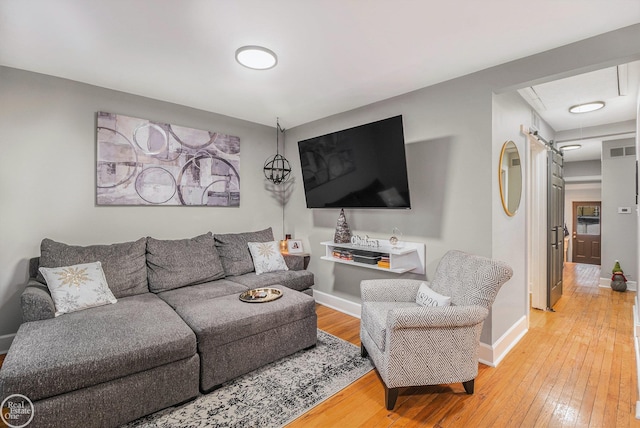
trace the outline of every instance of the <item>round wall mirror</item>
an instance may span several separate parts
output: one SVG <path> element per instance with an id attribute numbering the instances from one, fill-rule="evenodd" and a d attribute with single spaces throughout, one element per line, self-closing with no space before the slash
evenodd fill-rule
<path id="1" fill-rule="evenodd" d="M 514 216 L 517 211 L 520 204 L 522 189 L 522 178 L 521 159 L 517 147 L 513 141 L 508 141 L 503 144 L 500 155 L 499 168 L 499 186 L 502 205 L 505 211 L 508 216 Z"/>

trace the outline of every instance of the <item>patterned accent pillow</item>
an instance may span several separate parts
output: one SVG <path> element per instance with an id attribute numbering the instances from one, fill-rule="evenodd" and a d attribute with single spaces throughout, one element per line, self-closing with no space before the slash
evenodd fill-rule
<path id="1" fill-rule="evenodd" d="M 279 249 L 279 241 L 271 241 L 269 242 L 248 242 L 248 246 L 252 257 L 256 274 L 259 275 L 263 273 L 288 270 L 286 263 Z"/>
<path id="2" fill-rule="evenodd" d="M 423 282 L 420 286 L 416 298 L 416 303 L 421 306 L 433 307 L 440 306 L 450 306 L 451 302 L 451 297 L 442 295 L 432 290 L 427 284 Z"/>
<path id="3" fill-rule="evenodd" d="M 43 276 L 50 291 L 56 309 L 55 313 L 56 317 L 65 313 L 69 313 L 93 307 L 116 303 L 117 300 L 109 288 L 100 262 L 94 262 L 64 267 L 52 268 L 39 267 L 39 271 Z"/>

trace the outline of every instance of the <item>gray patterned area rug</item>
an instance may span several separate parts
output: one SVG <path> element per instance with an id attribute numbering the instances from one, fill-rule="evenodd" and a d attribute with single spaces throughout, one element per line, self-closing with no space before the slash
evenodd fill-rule
<path id="1" fill-rule="evenodd" d="M 127 424 L 125 428 L 228 427 L 276 427 L 285 425 L 355 381 L 374 368 L 368 358 L 361 358 L 359 347 L 318 329 L 318 341 L 316 347 L 291 355 L 224 384 L 221 388 L 178 407 L 169 408 Z"/>

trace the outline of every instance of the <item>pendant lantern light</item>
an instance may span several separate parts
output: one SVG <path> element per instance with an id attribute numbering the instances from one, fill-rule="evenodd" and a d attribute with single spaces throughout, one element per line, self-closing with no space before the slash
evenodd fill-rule
<path id="1" fill-rule="evenodd" d="M 291 174 L 291 167 L 289 161 L 283 156 L 279 154 L 279 136 L 280 132 L 284 133 L 286 129 L 282 129 L 279 124 L 279 119 L 277 119 L 276 136 L 276 155 L 267 159 L 265 162 L 263 170 L 266 178 L 275 184 L 278 185 L 288 180 Z"/>

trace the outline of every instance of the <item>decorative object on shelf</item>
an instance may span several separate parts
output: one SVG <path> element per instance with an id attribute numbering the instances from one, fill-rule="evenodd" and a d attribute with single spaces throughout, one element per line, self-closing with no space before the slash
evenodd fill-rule
<path id="1" fill-rule="evenodd" d="M 627 281 L 621 268 L 618 260 L 616 260 L 614 267 L 612 270 L 611 287 L 614 291 L 624 292 L 627 288 Z"/>
<path id="2" fill-rule="evenodd" d="M 334 236 L 334 243 L 351 243 L 351 233 L 344 213 L 344 209 L 341 209 L 337 222 L 336 230 Z"/>
<path id="3" fill-rule="evenodd" d="M 401 248 L 402 246 L 401 240 L 402 234 L 400 230 L 396 227 L 395 226 L 392 230 L 392 235 L 389 239 L 390 245 L 391 243 L 392 248 Z"/>
<path id="4" fill-rule="evenodd" d="M 352 261 L 353 261 L 353 255 L 351 251 L 345 249 L 335 248 L 337 249 L 333 249 L 332 254 L 333 257 L 341 260 Z"/>
<path id="5" fill-rule="evenodd" d="M 153 205 L 240 206 L 240 137 L 105 112 L 98 112 L 96 132 L 96 204 L 100 206 L 107 205 Z"/>
<path id="6" fill-rule="evenodd" d="M 389 255 L 382 255 L 380 259 L 377 263 L 377 265 L 379 268 L 386 269 L 390 269 L 390 259 Z"/>
<path id="7" fill-rule="evenodd" d="M 288 248 L 287 241 L 291 239 L 293 235 L 289 234 L 285 234 L 285 238 L 284 240 L 280 240 L 280 252 L 282 253 L 286 253 L 288 252 Z M 284 225 L 283 223 L 283 227 L 284 229 Z"/>
<path id="8" fill-rule="evenodd" d="M 267 159 L 265 162 L 263 169 L 265 177 L 274 184 L 278 185 L 288 180 L 291 174 L 291 167 L 289 161 L 283 156 L 279 154 L 279 134 L 285 132 L 285 129 L 281 128 L 279 124 L 279 118 L 277 119 L 276 136 L 276 155 Z"/>
<path id="9" fill-rule="evenodd" d="M 353 261 L 360 263 L 371 265 L 377 265 L 378 261 L 380 261 L 383 255 L 384 254 L 371 251 L 363 250 L 352 250 Z"/>
<path id="10" fill-rule="evenodd" d="M 379 240 L 375 239 L 371 239 L 367 234 L 363 239 L 362 237 L 358 235 L 353 235 L 355 236 L 352 236 L 350 241 L 352 245 L 371 248 L 379 248 L 380 246 Z"/>
<path id="11" fill-rule="evenodd" d="M 295 240 L 291 239 L 286 241 L 287 245 L 288 253 L 293 254 L 297 254 L 302 253 L 304 252 L 303 247 L 302 241 L 300 240 Z"/>

